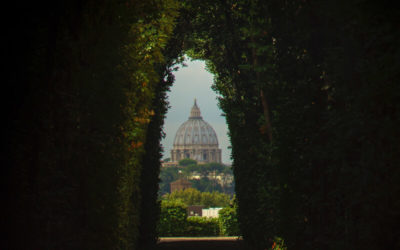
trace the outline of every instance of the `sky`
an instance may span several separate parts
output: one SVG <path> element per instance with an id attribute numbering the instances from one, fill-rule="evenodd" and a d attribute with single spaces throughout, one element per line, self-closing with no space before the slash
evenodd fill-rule
<path id="1" fill-rule="evenodd" d="M 179 66 L 179 70 L 174 73 L 175 77 L 175 81 L 168 95 L 168 100 L 170 104 L 170 108 L 167 114 L 164 126 L 164 130 L 166 136 L 161 143 L 164 148 L 164 154 L 163 158 L 170 158 L 170 151 L 173 145 L 173 141 L 177 130 L 182 123 L 188 120 L 191 108 L 193 106 L 195 97 L 197 100 L 197 104 L 200 109 L 203 120 L 210 124 L 214 129 L 218 137 L 219 147 L 222 151 L 222 162 L 226 164 L 231 164 L 230 154 L 228 132 L 227 126 L 225 121 L 225 117 L 221 116 L 222 112 L 217 105 L 217 94 L 211 88 L 213 81 L 213 75 L 205 70 L 205 62 L 197 60 L 195 61 L 185 60 L 186 67 Z"/>

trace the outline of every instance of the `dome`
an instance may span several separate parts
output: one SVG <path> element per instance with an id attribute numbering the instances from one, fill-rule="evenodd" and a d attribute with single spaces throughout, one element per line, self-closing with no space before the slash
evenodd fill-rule
<path id="1" fill-rule="evenodd" d="M 195 160 L 202 163 L 215 162 L 221 163 L 221 149 L 218 148 L 218 141 L 217 136 L 213 128 L 206 122 L 202 118 L 200 110 L 195 100 L 188 120 L 181 125 L 178 129 L 175 136 L 173 147 L 171 151 L 171 162 L 178 162 L 183 159 L 187 158 Z"/>
<path id="2" fill-rule="evenodd" d="M 217 136 L 213 128 L 206 122 L 202 119 L 200 110 L 197 105 L 196 99 L 190 113 L 189 119 L 180 126 L 176 133 L 174 141 L 174 146 L 204 145 L 213 145 L 218 146 L 218 141 Z"/>

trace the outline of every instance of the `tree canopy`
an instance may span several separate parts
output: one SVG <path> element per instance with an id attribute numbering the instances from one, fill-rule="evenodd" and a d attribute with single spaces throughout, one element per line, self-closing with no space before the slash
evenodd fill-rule
<path id="1" fill-rule="evenodd" d="M 159 196 L 161 196 L 165 194 L 170 192 L 170 183 L 179 179 L 180 178 L 188 178 L 191 183 L 192 183 L 192 187 L 202 192 L 211 192 L 215 191 L 227 193 L 231 195 L 234 193 L 234 184 L 232 179 L 233 175 L 231 168 L 222 164 L 216 163 L 198 164 L 194 161 L 189 159 L 190 160 L 186 162 L 196 163 L 184 166 L 172 167 L 163 167 L 160 172 Z"/>
<path id="2" fill-rule="evenodd" d="M 179 166 L 197 165 L 195 164 L 197 164 L 197 161 L 196 160 L 185 158 L 187 159 L 183 159 L 179 161 Z"/>
<path id="3" fill-rule="evenodd" d="M 200 192 L 199 190 L 192 188 L 188 188 L 188 189 L 177 191 L 167 194 L 162 197 L 162 200 L 171 201 L 175 201 L 179 202 L 180 201 L 187 206 L 194 205 L 204 205 L 206 208 L 211 207 L 228 207 L 231 203 L 230 195 L 222 193 L 214 191 L 215 192 Z"/>

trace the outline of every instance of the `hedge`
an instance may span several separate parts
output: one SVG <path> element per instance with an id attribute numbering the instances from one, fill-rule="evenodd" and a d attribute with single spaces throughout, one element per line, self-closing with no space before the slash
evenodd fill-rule
<path id="1" fill-rule="evenodd" d="M 181 236 L 185 235 L 187 224 L 186 217 L 187 219 L 187 206 L 182 203 L 178 201 L 162 201 L 161 206 L 161 212 L 157 230 L 159 236 Z"/>
<path id="2" fill-rule="evenodd" d="M 237 217 L 236 208 L 227 207 L 219 211 L 219 218 L 200 217 L 196 216 L 192 217 L 187 217 L 187 206 L 178 200 L 168 201 L 163 200 L 161 206 L 161 214 L 158 226 L 158 232 L 159 236 L 223 236 L 235 236 L 240 235 L 239 226 Z"/>
<path id="3" fill-rule="evenodd" d="M 0 246 L 1 249 L 138 249 L 139 232 L 154 234 L 154 227 L 147 227 L 158 210 L 156 203 L 157 181 L 160 155 L 159 151 L 160 123 L 165 113 L 162 108 L 167 97 L 162 97 L 166 80 L 171 83 L 173 76 L 164 71 L 169 65 L 169 57 L 164 56 L 166 45 L 171 36 L 177 14 L 178 2 L 174 0 L 130 1 L 70 1 L 62 0 L 50 3 L 45 1 L 35 3 L 23 0 L 7 7 L 15 16 L 16 22 L 9 22 L 3 31 L 6 51 L 3 58 L 6 63 L 3 92 L 9 97 L 1 103 L 6 112 L 2 112 L 6 127 L 3 139 L 6 149 L 2 175 L 2 190 L 6 190 L 2 204 L 6 217 L 2 222 L 8 246 Z"/>
<path id="4" fill-rule="evenodd" d="M 219 222 L 218 218 L 214 218 L 202 217 L 194 216 L 192 217 L 188 217 L 187 220 L 187 224 L 185 232 L 185 236 L 218 236 L 220 235 L 220 231 Z"/>
<path id="5" fill-rule="evenodd" d="M 208 68 L 214 75 L 214 88 L 219 94 L 219 105 L 224 113 L 229 129 L 235 179 L 235 189 L 238 200 L 238 215 L 244 239 L 257 250 L 271 247 L 275 236 L 281 236 L 289 248 L 302 249 L 398 249 L 400 230 L 396 222 L 400 220 L 399 200 L 400 194 L 400 156 L 399 129 L 400 121 L 399 48 L 398 9 L 384 1 L 271 1 L 252 0 L 228 1 L 192 0 L 187 2 L 187 13 L 181 13 L 190 25 L 186 30 L 191 31 L 185 43 L 193 58 L 206 60 Z"/>
<path id="6" fill-rule="evenodd" d="M 240 235 L 239 223 L 238 221 L 236 208 L 232 207 L 227 207 L 222 209 L 219 211 L 219 215 L 218 222 L 219 220 L 220 233 L 221 235 L 230 236 L 236 236 Z"/>

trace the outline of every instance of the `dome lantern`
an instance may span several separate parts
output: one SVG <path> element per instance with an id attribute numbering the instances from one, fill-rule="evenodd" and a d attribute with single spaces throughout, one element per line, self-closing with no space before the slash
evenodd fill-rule
<path id="1" fill-rule="evenodd" d="M 190 114 L 189 119 L 202 119 L 200 109 L 198 108 L 196 99 L 194 99 L 194 104 L 191 110 Z"/>

